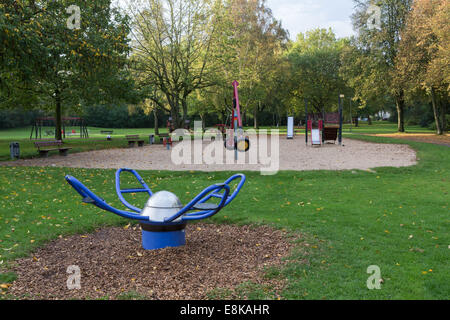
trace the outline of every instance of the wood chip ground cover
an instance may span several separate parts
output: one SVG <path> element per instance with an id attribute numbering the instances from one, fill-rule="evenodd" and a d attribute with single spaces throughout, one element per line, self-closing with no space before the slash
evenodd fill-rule
<path id="1" fill-rule="evenodd" d="M 148 251 L 142 250 L 140 227 L 120 227 L 99 229 L 94 233 L 60 238 L 39 249 L 26 258 L 16 260 L 13 270 L 17 275 L 17 279 L 8 290 L 13 296 L 23 299 L 96 299 L 105 298 L 116 299 L 127 293 L 132 292 L 149 299 L 204 299 L 208 297 L 208 293 L 218 289 L 229 292 L 233 299 L 233 291 L 241 284 L 247 282 L 269 287 L 275 292 L 282 290 L 284 284 L 282 280 L 269 280 L 263 276 L 265 267 L 283 265 L 295 243 L 283 231 L 273 229 L 267 226 L 245 226 L 202 224 L 194 224 L 187 227 L 186 233 L 187 245 L 182 247 Z M 68 290 L 67 285 L 68 276 L 67 268 L 72 265 L 79 266 L 81 274 L 81 289 Z"/>

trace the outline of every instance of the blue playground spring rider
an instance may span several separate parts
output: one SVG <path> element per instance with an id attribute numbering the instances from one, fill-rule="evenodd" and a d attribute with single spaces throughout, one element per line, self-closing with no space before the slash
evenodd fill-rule
<path id="1" fill-rule="evenodd" d="M 134 212 L 126 211 L 117 209 L 109 205 L 102 199 L 96 195 L 74 177 L 67 175 L 65 178 L 70 185 L 82 196 L 84 203 L 92 204 L 102 209 L 113 213 L 125 218 L 140 221 L 142 232 L 142 245 L 144 249 L 151 250 L 169 247 L 177 247 L 185 244 L 185 228 L 188 221 L 206 219 L 216 214 L 230 203 L 237 196 L 245 182 L 246 178 L 244 174 L 237 174 L 232 176 L 223 183 L 211 185 L 200 193 L 191 201 L 187 205 L 183 206 L 176 195 L 167 191 L 162 191 L 154 193 L 151 190 L 140 176 L 135 170 L 125 168 L 119 169 L 116 173 L 116 191 L 120 200 L 126 207 Z M 139 193 L 142 192 L 148 193 L 150 197 L 143 209 L 139 209 L 126 201 L 123 195 L 129 193 Z M 120 175 L 124 172 L 132 173 L 144 188 L 130 189 L 121 189 L 120 184 Z M 230 191 L 230 182 L 239 179 L 239 182 L 233 192 Z M 217 198 L 216 203 L 209 201 L 213 198 Z"/>

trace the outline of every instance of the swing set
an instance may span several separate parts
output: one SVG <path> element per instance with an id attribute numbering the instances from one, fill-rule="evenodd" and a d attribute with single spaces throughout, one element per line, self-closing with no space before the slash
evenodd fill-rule
<path id="1" fill-rule="evenodd" d="M 32 127 L 30 134 L 30 140 L 35 139 L 42 139 L 42 134 L 43 128 L 45 136 L 54 136 L 55 134 L 56 119 L 53 117 L 41 117 L 36 119 Z M 69 127 L 69 128 L 78 127 L 79 129 L 79 138 L 89 138 L 88 130 L 85 122 L 83 118 L 79 117 L 62 117 L 62 134 L 63 138 L 66 138 L 66 128 Z M 77 134 L 73 128 L 71 135 Z"/>

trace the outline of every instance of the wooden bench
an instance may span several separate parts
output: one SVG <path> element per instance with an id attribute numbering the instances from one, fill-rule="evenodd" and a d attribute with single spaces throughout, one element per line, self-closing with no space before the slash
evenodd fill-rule
<path id="1" fill-rule="evenodd" d="M 48 152 L 50 151 L 54 151 L 58 150 L 60 155 L 63 156 L 67 156 L 69 150 L 73 148 L 63 146 L 63 142 L 61 140 L 57 140 L 53 141 L 48 140 L 46 141 L 38 141 L 34 142 L 35 146 L 38 150 L 40 156 L 44 157 L 48 157 Z"/>
<path id="2" fill-rule="evenodd" d="M 103 130 L 99 132 L 102 134 L 113 134 L 113 130 Z"/>
<path id="3" fill-rule="evenodd" d="M 128 142 L 128 146 L 130 147 L 134 147 L 134 146 L 137 142 L 138 146 L 139 147 L 140 147 L 144 146 L 145 140 L 139 138 L 139 135 L 127 135 L 126 138 Z"/>

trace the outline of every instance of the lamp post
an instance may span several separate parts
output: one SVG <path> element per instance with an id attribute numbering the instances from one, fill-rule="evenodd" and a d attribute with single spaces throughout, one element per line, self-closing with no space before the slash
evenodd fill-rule
<path id="1" fill-rule="evenodd" d="M 343 121 L 343 117 L 342 112 L 343 114 L 343 108 L 342 103 L 343 105 L 343 100 L 345 97 L 345 95 L 344 94 L 340 94 L 339 99 L 339 135 L 338 139 L 339 141 L 339 145 L 342 145 L 342 131 Z"/>

